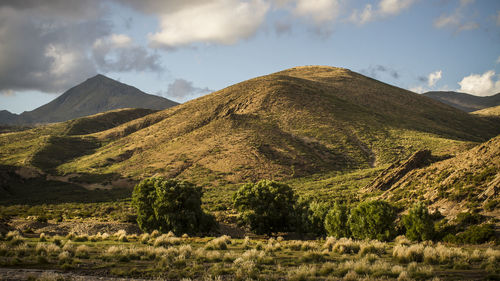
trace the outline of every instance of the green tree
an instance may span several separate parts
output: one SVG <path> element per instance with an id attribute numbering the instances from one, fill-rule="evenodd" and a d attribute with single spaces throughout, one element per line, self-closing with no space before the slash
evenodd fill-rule
<path id="1" fill-rule="evenodd" d="M 395 232 L 394 222 L 396 217 L 394 209 L 390 204 L 384 201 L 370 201 L 361 203 L 353 209 L 351 210 L 351 214 L 348 221 L 349 226 L 353 237 L 357 239 L 363 239 L 367 238 L 372 239 L 377 239 L 383 241 L 390 240 Z"/>
<path id="2" fill-rule="evenodd" d="M 294 229 L 297 220 L 294 215 L 295 213 L 295 205 L 297 201 L 296 197 L 293 191 L 288 185 L 273 181 L 263 180 L 256 183 L 249 183 L 244 185 L 234 194 L 233 199 L 234 206 L 240 213 L 240 218 L 242 222 L 250 226 L 252 230 L 259 234 L 270 234 L 274 232 L 285 231 L 289 231 Z"/>
<path id="3" fill-rule="evenodd" d="M 190 233 L 189 234 L 210 231 L 215 225 L 215 221 L 213 217 L 203 212 L 201 206 L 202 188 L 189 182 L 172 179 L 166 179 L 159 177 L 146 179 L 135 186 L 132 195 L 132 203 L 137 212 L 137 221 L 140 228 L 144 231 L 149 231 L 158 230 L 165 233 L 171 231 L 177 234 Z"/>
<path id="4" fill-rule="evenodd" d="M 324 222 L 328 212 L 329 212 L 331 205 L 321 202 L 314 201 L 309 204 L 308 213 L 308 217 L 309 231 L 317 235 L 324 236 L 326 233 L 325 226 Z"/>
<path id="5" fill-rule="evenodd" d="M 403 216 L 402 220 L 404 225 L 406 229 L 406 237 L 411 240 L 418 241 L 428 240 L 433 239 L 434 235 L 434 223 L 431 216 L 428 211 L 427 207 L 421 202 L 419 202 L 412 207 L 409 211 L 408 215 Z"/>
<path id="6" fill-rule="evenodd" d="M 332 236 L 337 238 L 346 237 L 350 237 L 351 235 L 348 223 L 349 211 L 345 204 L 340 203 L 336 202 L 333 207 L 327 214 L 324 221 L 324 226 L 326 230 L 328 236 Z"/>

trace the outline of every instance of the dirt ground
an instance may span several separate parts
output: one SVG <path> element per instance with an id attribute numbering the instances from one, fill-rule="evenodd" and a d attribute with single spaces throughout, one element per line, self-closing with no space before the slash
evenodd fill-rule
<path id="1" fill-rule="evenodd" d="M 32 280 L 38 278 L 45 280 L 62 280 L 85 281 L 144 281 L 149 279 L 118 278 L 107 277 L 99 276 L 85 275 L 81 275 L 77 273 L 51 270 L 31 269 L 20 269 L 0 268 L 0 280 L 5 281 L 11 281 Z M 163 280 L 161 279 L 154 279 L 157 280 Z"/>

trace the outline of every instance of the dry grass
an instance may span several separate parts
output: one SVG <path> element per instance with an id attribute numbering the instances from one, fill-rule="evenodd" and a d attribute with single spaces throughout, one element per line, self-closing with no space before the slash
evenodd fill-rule
<path id="1" fill-rule="evenodd" d="M 80 246 L 76 247 L 75 253 L 75 257 L 82 258 L 89 258 L 89 254 L 91 250 L 87 245 L 78 245 Z"/>
<path id="2" fill-rule="evenodd" d="M 360 248 L 359 255 L 362 256 L 366 255 L 370 253 L 376 254 L 380 256 L 386 253 L 387 244 L 383 242 L 381 242 L 377 240 L 372 240 L 370 241 L 364 241 L 360 243 Z"/>
<path id="3" fill-rule="evenodd" d="M 341 254 L 354 254 L 359 252 L 360 248 L 360 242 L 354 240 L 350 238 L 340 238 L 340 239 L 335 241 L 335 242 L 331 248 L 331 251 Z"/>
<path id="4" fill-rule="evenodd" d="M 223 235 L 223 236 L 216 238 L 210 241 L 205 245 L 205 249 L 208 250 L 226 250 L 228 244 L 231 244 L 231 237 L 226 235 Z"/>
<path id="5" fill-rule="evenodd" d="M 182 239 L 171 235 L 165 234 L 159 236 L 154 240 L 153 245 L 156 247 L 160 247 L 160 246 L 164 247 L 181 244 L 182 240 Z"/>

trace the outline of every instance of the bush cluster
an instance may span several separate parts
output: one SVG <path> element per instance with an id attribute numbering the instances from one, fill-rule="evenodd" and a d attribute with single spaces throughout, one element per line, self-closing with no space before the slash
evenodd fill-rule
<path id="1" fill-rule="evenodd" d="M 256 183 L 245 184 L 236 192 L 233 198 L 234 207 L 240 212 L 240 221 L 259 234 L 269 234 L 284 231 L 292 231 L 312 233 L 318 236 L 328 235 L 338 237 L 353 237 L 359 239 L 372 239 L 387 240 L 393 237 L 395 233 L 394 223 L 396 216 L 396 212 L 390 204 L 383 201 L 373 201 L 361 203 L 350 211 L 343 204 L 337 203 L 332 207 L 328 204 L 305 200 L 297 197 L 288 185 L 273 181 L 263 180 Z"/>
<path id="2" fill-rule="evenodd" d="M 201 207 L 202 188 L 186 181 L 181 181 L 173 179 L 166 179 L 159 177 L 146 179 L 135 186 L 132 196 L 132 203 L 137 212 L 137 221 L 139 226 L 143 231 L 150 232 L 154 230 L 158 230 L 163 233 L 171 231 L 179 235 L 186 233 L 198 233 L 210 231 L 215 225 L 215 219 L 211 215 L 204 213 Z"/>

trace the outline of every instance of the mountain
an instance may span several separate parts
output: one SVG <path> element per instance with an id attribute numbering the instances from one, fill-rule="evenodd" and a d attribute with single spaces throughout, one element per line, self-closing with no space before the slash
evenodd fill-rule
<path id="1" fill-rule="evenodd" d="M 11 124 L 15 123 L 18 118 L 18 114 L 14 114 L 6 110 L 1 110 L 0 113 L 0 124 Z"/>
<path id="2" fill-rule="evenodd" d="M 408 206 L 408 201 L 417 200 L 425 200 L 433 207 L 445 215 L 452 216 L 462 211 L 484 206 L 491 201 L 498 199 L 500 188 L 500 135 L 471 149 L 463 152 L 451 158 L 430 164 L 423 161 L 421 167 L 414 167 L 401 176 L 397 174 L 408 161 L 399 166 L 385 172 L 385 179 L 388 184 L 380 191 L 384 191 L 380 197 Z M 381 187 L 380 181 L 376 180 L 364 188 L 371 192 Z"/>
<path id="3" fill-rule="evenodd" d="M 311 66 L 294 68 L 245 81 L 175 107 L 145 116 L 104 131 L 72 137 L 71 141 L 82 143 L 82 151 L 77 155 L 49 157 L 54 148 L 44 149 L 41 157 L 26 153 L 21 142 L 12 147 L 10 157 L 0 156 L 0 163 L 17 166 L 26 164 L 61 174 L 118 174 L 122 177 L 137 179 L 155 175 L 184 178 L 200 184 L 213 186 L 250 181 L 266 178 L 285 179 L 335 171 L 341 172 L 388 165 L 421 149 L 430 149 L 435 155 L 453 155 L 500 133 L 500 124 L 479 118 L 420 95 L 395 87 L 342 68 Z M 67 140 L 51 139 L 44 146 L 53 147 L 61 145 L 73 148 L 75 144 Z M 50 159 L 49 163 L 32 159 Z"/>
<path id="4" fill-rule="evenodd" d="M 52 101 L 32 111 L 24 112 L 19 115 L 10 115 L 4 112 L 0 112 L 0 123 L 9 124 L 31 124 L 59 122 L 121 108 L 140 108 L 160 110 L 164 109 L 177 105 L 177 103 L 161 97 L 144 93 L 136 88 L 119 82 L 99 74 L 70 89 Z"/>
<path id="5" fill-rule="evenodd" d="M 463 93 L 448 91 L 434 91 L 430 92 L 427 92 L 422 95 L 439 101 L 464 111 L 469 112 L 475 111 L 481 109 L 495 106 L 500 105 L 500 93 L 490 96 L 481 97 Z"/>

